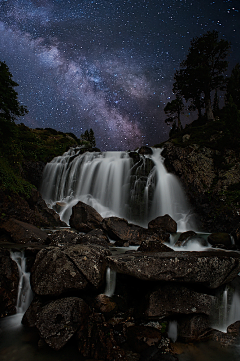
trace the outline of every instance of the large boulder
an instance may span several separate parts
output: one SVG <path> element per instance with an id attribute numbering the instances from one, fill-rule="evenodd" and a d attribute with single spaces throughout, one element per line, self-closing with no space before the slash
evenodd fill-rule
<path id="1" fill-rule="evenodd" d="M 193 314 L 195 315 L 188 314 L 190 315 L 185 315 L 178 323 L 178 339 L 184 342 L 192 342 L 197 341 L 204 340 L 208 331 L 209 331 L 210 327 L 209 317 L 207 315 L 203 314 Z"/>
<path id="2" fill-rule="evenodd" d="M 131 224 L 129 224 L 127 220 L 123 218 L 113 217 L 108 217 L 103 220 L 102 225 L 103 228 L 107 233 L 112 240 L 124 243 L 127 242 L 132 245 L 140 245 L 142 239 L 141 235 L 142 237 L 143 228 L 139 226 Z"/>
<path id="3" fill-rule="evenodd" d="M 62 348 L 76 332 L 76 331 L 80 329 L 84 329 L 87 319 L 89 312 L 89 308 L 85 302 L 81 299 L 76 297 L 67 297 L 69 298 L 64 298 L 51 302 L 42 308 L 38 314 L 36 325 L 40 335 L 49 346 L 54 349 L 58 350 Z"/>
<path id="4" fill-rule="evenodd" d="M 17 264 L 11 259 L 9 251 L 5 249 L 1 249 L 0 252 L 0 317 L 4 317 L 8 315 L 16 314 L 17 292 L 18 292 L 19 274 Z"/>
<path id="5" fill-rule="evenodd" d="M 97 228 L 101 228 L 101 223 L 103 219 L 99 213 L 92 207 L 80 201 L 72 208 L 72 214 L 69 221 L 70 226 L 81 232 L 86 232 L 86 233 Z"/>
<path id="6" fill-rule="evenodd" d="M 234 245 L 229 234 L 227 233 L 219 232 L 215 232 L 217 233 L 213 233 L 208 236 L 208 241 L 213 247 L 227 249 L 232 249 Z"/>
<path id="7" fill-rule="evenodd" d="M 139 252 L 172 252 L 172 249 L 163 243 L 158 241 L 154 239 L 145 239 L 147 240 L 143 241 L 138 249 Z"/>
<path id="8" fill-rule="evenodd" d="M 11 218 L 5 222 L 0 226 L 1 236 L 1 240 L 24 244 L 29 243 L 36 243 L 41 244 L 45 241 L 47 237 L 47 233 L 41 230 L 35 226 L 31 224 L 25 223 L 13 218 Z"/>
<path id="9" fill-rule="evenodd" d="M 177 224 L 167 213 L 166 215 L 158 217 L 148 223 L 148 228 L 150 229 L 159 230 L 159 229 L 164 231 L 166 232 L 173 233 L 177 232 Z"/>
<path id="10" fill-rule="evenodd" d="M 147 307 L 145 312 L 145 316 L 149 318 L 158 318 L 156 319 L 172 316 L 201 313 L 203 314 L 210 315 L 215 301 L 215 297 L 209 295 L 196 292 L 186 287 L 180 285 L 170 284 L 166 284 L 168 285 L 163 285 L 149 295 L 147 301 Z"/>
<path id="11" fill-rule="evenodd" d="M 69 291 L 85 289 L 88 285 L 96 289 L 102 285 L 105 279 L 106 262 L 105 257 L 111 253 L 102 247 L 83 245 L 74 245 L 62 249 L 51 247 L 41 250 L 37 256 L 31 274 L 31 283 L 33 291 L 38 295 L 42 296 L 47 295 L 57 296 Z"/>
<path id="12" fill-rule="evenodd" d="M 70 229 L 63 229 L 65 230 L 60 230 L 54 231 L 51 235 L 50 233 L 44 243 L 50 246 L 59 246 L 75 244 L 77 243 L 76 239 L 78 235 L 74 230 Z"/>
<path id="13" fill-rule="evenodd" d="M 176 282 L 193 283 L 212 288 L 216 288 L 231 281 L 237 276 L 240 271 L 240 255 L 236 252 L 232 252 L 211 250 L 203 252 L 179 252 L 149 253 L 138 252 L 120 255 L 111 256 L 107 257 L 110 268 L 120 273 L 135 277 L 142 280 Z"/>

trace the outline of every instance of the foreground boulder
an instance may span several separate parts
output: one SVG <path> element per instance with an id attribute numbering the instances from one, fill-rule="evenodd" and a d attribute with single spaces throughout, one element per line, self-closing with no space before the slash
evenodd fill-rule
<path id="1" fill-rule="evenodd" d="M 135 277 L 142 280 L 178 282 L 193 283 L 212 288 L 216 288 L 231 281 L 237 276 L 240 271 L 240 255 L 236 252 L 216 251 L 197 252 L 176 252 L 150 253 L 136 252 L 128 254 L 111 256 L 107 257 L 110 268 L 120 273 Z"/>
<path id="2" fill-rule="evenodd" d="M 76 332 L 78 330 L 84 329 L 89 312 L 89 308 L 85 302 L 81 299 L 76 297 L 68 297 L 51 302 L 42 308 L 38 314 L 36 325 L 40 335 L 49 346 L 54 349 L 57 350 L 61 349 Z"/>
<path id="3" fill-rule="evenodd" d="M 196 292 L 186 287 L 174 284 L 168 284 L 166 285 L 162 285 L 148 296 L 148 303 L 147 308 L 145 312 L 145 316 L 149 318 L 158 318 L 156 319 L 172 316 L 176 317 L 178 315 L 185 314 L 183 315 L 200 313 L 203 314 L 210 315 L 215 301 L 215 297 L 210 295 L 205 294 Z"/>
<path id="4" fill-rule="evenodd" d="M 47 248 L 40 251 L 37 256 L 32 270 L 31 281 L 33 292 L 41 296 L 48 295 L 57 296 L 67 292 L 67 291 L 82 290 L 88 286 L 97 289 L 102 285 L 105 280 L 106 261 L 105 257 L 111 253 L 102 247 L 83 245 L 73 245 L 62 250 L 54 247 Z"/>
<path id="5" fill-rule="evenodd" d="M 101 228 L 100 225 L 103 219 L 99 213 L 92 207 L 80 201 L 72 208 L 72 214 L 69 221 L 70 226 L 81 232 L 86 232 L 86 233 L 97 228 Z"/>
<path id="6" fill-rule="evenodd" d="M 11 218 L 2 224 L 0 228 L 1 234 L 1 240 L 4 241 L 9 241 L 11 242 L 24 244 L 28 243 L 32 243 L 32 242 L 40 244 L 44 243 L 47 237 L 47 233 L 41 230 L 35 226 L 18 220 L 13 218 Z"/>

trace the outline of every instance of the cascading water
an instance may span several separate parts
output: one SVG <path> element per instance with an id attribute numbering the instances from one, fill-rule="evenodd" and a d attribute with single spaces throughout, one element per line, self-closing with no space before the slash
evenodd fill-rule
<path id="1" fill-rule="evenodd" d="M 168 214 L 178 223 L 178 230 L 183 231 L 196 228 L 193 217 L 183 191 L 176 177 L 166 171 L 160 149 L 153 149 L 153 155 L 133 157 L 127 152 L 97 152 L 80 154 L 81 148 L 73 148 L 59 157 L 54 158 L 44 169 L 41 191 L 42 196 L 48 205 L 58 211 L 62 220 L 68 224 L 72 208 L 77 202 L 81 201 L 93 207 L 104 217 L 115 216 L 122 217 L 133 223 L 139 224 L 146 228 L 149 221 L 161 215 Z"/>
<path id="2" fill-rule="evenodd" d="M 227 332 L 227 327 L 235 322 L 240 320 L 240 307 L 239 309 L 240 301 L 240 296 L 239 289 L 235 289 L 234 291 L 230 289 L 229 289 L 227 285 L 226 287 L 219 299 L 219 304 L 217 308 L 218 310 L 218 318 L 215 322 L 213 326 L 213 328 L 215 328 L 223 332 Z"/>
<path id="3" fill-rule="evenodd" d="M 11 252 L 11 257 L 17 264 L 19 273 L 19 277 L 18 294 L 17 299 L 16 310 L 17 314 L 23 314 L 27 309 L 32 299 L 32 293 L 30 283 L 30 273 L 26 271 L 26 259 L 24 255 L 24 252 Z"/>

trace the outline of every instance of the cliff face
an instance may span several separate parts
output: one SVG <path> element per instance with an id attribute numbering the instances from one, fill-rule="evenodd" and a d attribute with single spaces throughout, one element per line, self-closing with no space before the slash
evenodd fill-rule
<path id="1" fill-rule="evenodd" d="M 198 218 L 200 228 L 205 231 L 210 232 L 222 231 L 230 233 L 236 228 L 240 220 L 239 211 L 240 213 L 240 160 L 238 151 L 230 149 L 217 150 L 197 144 L 184 145 L 184 141 L 189 138 L 185 136 L 181 145 L 177 145 L 171 140 L 163 144 L 164 149 L 162 154 L 165 159 L 165 165 L 168 171 L 173 173 L 179 177 L 184 187 L 190 202 L 194 208 Z"/>

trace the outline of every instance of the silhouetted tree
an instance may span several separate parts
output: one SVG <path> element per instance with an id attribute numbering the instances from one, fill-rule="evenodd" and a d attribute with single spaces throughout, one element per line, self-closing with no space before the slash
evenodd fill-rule
<path id="1" fill-rule="evenodd" d="M 96 143 L 94 133 L 91 127 L 89 131 L 87 129 L 82 135 L 81 133 L 80 139 L 83 141 L 88 142 L 91 147 L 95 147 L 96 145 Z"/>
<path id="2" fill-rule="evenodd" d="M 211 92 L 214 90 L 219 89 L 223 90 L 226 83 L 226 80 L 223 74 L 226 70 L 228 65 L 226 58 L 230 50 L 230 42 L 222 39 L 218 40 L 218 31 L 210 31 L 203 35 L 204 36 L 194 38 L 191 42 L 187 57 L 180 65 L 181 69 L 175 73 L 175 82 L 173 88 L 174 93 L 182 94 L 186 101 L 191 101 L 193 107 L 197 108 L 200 115 L 203 103 L 201 99 L 203 98 L 207 119 L 214 119 L 211 103 Z"/>
<path id="3" fill-rule="evenodd" d="M 17 117 L 22 116 L 28 112 L 27 108 L 19 104 L 18 97 L 18 93 L 13 88 L 19 85 L 13 81 L 12 76 L 6 63 L 0 61 L 0 115 L 1 119 L 8 121 L 13 122 Z"/>
<path id="4" fill-rule="evenodd" d="M 169 123 L 175 121 L 176 118 L 177 120 L 177 127 L 180 131 L 182 128 L 180 117 L 180 115 L 184 108 L 183 102 L 181 96 L 177 94 L 176 99 L 175 99 L 170 102 L 168 102 L 164 109 L 164 111 L 169 117 L 164 121 L 167 123 Z"/>
<path id="5" fill-rule="evenodd" d="M 229 103 L 230 101 L 230 97 L 232 98 L 231 101 L 235 103 L 239 111 L 240 109 L 240 64 L 238 63 L 233 69 L 231 75 L 228 80 L 227 83 L 226 102 Z"/>

